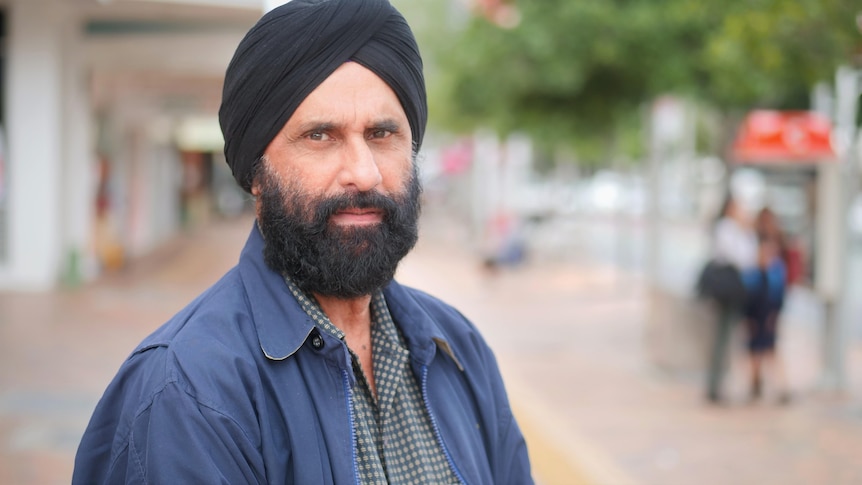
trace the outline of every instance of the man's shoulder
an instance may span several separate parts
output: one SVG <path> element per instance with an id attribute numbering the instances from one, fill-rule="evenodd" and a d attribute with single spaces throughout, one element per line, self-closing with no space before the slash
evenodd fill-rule
<path id="1" fill-rule="evenodd" d="M 172 400 L 180 399 L 230 415 L 241 415 L 240 409 L 246 409 L 250 390 L 260 388 L 261 363 L 265 358 L 261 349 L 245 289 L 238 271 L 234 268 L 147 337 L 143 339 L 123 363 L 105 393 L 100 409 L 101 419 L 115 419 L 127 425 L 152 406 L 168 390 Z"/>
<path id="2" fill-rule="evenodd" d="M 250 323 L 250 311 L 247 297 L 238 270 L 234 268 L 183 308 L 141 342 L 135 353 L 143 351 L 149 348 L 171 346 L 189 339 L 198 340 L 205 335 L 217 339 L 232 339 L 242 323 Z"/>
<path id="3" fill-rule="evenodd" d="M 257 336 L 242 283 L 237 271 L 233 269 L 143 340 L 131 354 L 120 371 L 128 376 L 145 377 L 146 385 L 153 391 L 168 382 L 200 389 L 194 382 L 210 380 L 205 376 L 227 371 L 236 372 L 236 366 L 246 362 L 248 369 L 254 368 L 255 351 L 259 351 Z"/>
<path id="4" fill-rule="evenodd" d="M 77 459 L 88 473 L 109 473 L 108 468 L 129 449 L 133 441 L 142 446 L 153 436 L 169 436 L 178 422 L 165 422 L 164 416 L 223 417 L 221 421 L 244 430 L 253 429 L 254 415 L 252 404 L 255 391 L 260 389 L 258 366 L 252 349 L 257 348 L 255 333 L 242 293 L 237 286 L 243 284 L 232 270 L 141 342 L 123 363 L 101 398 L 81 443 Z M 171 438 L 158 446 L 169 446 L 180 441 Z M 106 443 L 110 443 L 110 449 L 101 449 Z"/>

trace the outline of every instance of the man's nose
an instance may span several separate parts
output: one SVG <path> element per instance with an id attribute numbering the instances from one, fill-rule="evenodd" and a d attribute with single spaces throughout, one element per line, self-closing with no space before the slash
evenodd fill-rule
<path id="1" fill-rule="evenodd" d="M 364 192 L 373 189 L 382 182 L 382 175 L 377 164 L 374 152 L 365 139 L 355 139 L 346 144 L 346 148 L 342 156 L 342 165 L 338 180 L 341 187 L 352 188 L 360 192 Z"/>

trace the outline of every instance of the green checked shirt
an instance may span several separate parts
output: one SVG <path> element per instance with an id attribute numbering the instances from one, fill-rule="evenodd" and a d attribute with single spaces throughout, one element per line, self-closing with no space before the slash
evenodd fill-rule
<path id="1" fill-rule="evenodd" d="M 377 390 L 377 399 L 373 396 L 356 354 L 350 350 L 356 381 L 351 397 L 357 456 L 357 466 L 362 484 L 459 484 L 435 435 L 429 415 L 424 404 L 419 384 L 410 366 L 409 351 L 401 334 L 391 316 L 382 291 L 377 291 L 372 298 L 372 364 Z M 289 278 L 285 278 L 288 287 L 303 309 L 321 330 L 344 341 L 344 333 L 330 321 L 314 298 L 301 291 Z"/>

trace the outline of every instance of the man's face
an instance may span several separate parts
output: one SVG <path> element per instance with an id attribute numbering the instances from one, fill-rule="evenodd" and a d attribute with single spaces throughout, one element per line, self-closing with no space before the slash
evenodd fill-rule
<path id="1" fill-rule="evenodd" d="M 387 283 L 393 276 L 398 263 L 416 242 L 420 187 L 415 176 L 409 124 L 399 101 L 388 85 L 370 71 L 351 61 L 338 69 L 306 98 L 266 150 L 258 177 L 251 192 L 258 197 L 257 213 L 266 244 L 265 259 L 270 267 L 290 276 L 304 291 L 346 298 L 369 294 Z"/>
<path id="2" fill-rule="evenodd" d="M 406 115 L 397 97 L 388 85 L 370 70 L 354 62 L 346 62 L 307 96 L 264 152 L 272 171 L 282 180 L 301 180 L 307 191 L 317 194 L 334 195 L 375 190 L 387 196 L 403 190 L 412 170 L 412 135 Z M 380 223 L 380 214 L 365 211 L 347 210 L 335 215 L 333 222 L 340 225 L 353 226 Z"/>

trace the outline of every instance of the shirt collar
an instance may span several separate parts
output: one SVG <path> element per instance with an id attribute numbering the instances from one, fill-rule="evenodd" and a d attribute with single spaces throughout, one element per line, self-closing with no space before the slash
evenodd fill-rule
<path id="1" fill-rule="evenodd" d="M 328 316 L 324 313 L 319 304 L 313 295 L 308 295 L 295 284 L 290 277 L 285 275 L 283 278 L 289 290 L 305 313 L 309 316 L 320 329 L 340 340 L 344 340 L 345 336 L 344 332 L 330 321 Z"/>

